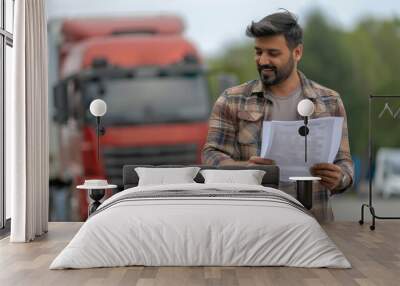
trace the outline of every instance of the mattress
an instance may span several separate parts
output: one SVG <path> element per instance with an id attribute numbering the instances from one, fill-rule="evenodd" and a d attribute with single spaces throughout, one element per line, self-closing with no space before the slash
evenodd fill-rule
<path id="1" fill-rule="evenodd" d="M 107 199 L 83 225 L 75 236 L 50 265 L 50 269 L 112 267 L 137 265 L 152 266 L 276 266 L 350 268 L 350 264 L 312 215 L 294 198 L 277 189 L 262 186 L 230 184 L 206 184 L 193 183 L 183 184 L 148 186 L 139 186 L 125 190 Z"/>

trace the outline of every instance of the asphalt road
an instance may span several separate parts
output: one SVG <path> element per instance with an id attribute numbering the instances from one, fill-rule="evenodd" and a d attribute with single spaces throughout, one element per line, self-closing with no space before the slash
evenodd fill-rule
<path id="1" fill-rule="evenodd" d="M 336 222 L 337 221 L 356 221 L 360 220 L 361 212 L 361 205 L 364 203 L 369 203 L 369 201 L 367 193 L 362 193 L 362 195 L 357 194 L 353 192 L 350 192 L 339 195 L 336 195 L 331 198 L 332 207 L 334 212 Z M 388 199 L 384 199 L 379 195 L 374 195 L 373 198 L 372 204 L 374 207 L 376 215 L 381 216 L 396 216 L 400 217 L 400 195 L 392 196 Z M 371 216 L 369 212 L 368 208 L 365 208 L 365 221 L 370 221 Z"/>

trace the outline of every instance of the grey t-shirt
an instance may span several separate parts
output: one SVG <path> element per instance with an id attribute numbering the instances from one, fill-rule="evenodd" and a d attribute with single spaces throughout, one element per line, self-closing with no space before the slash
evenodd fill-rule
<path id="1" fill-rule="evenodd" d="M 299 102 L 303 99 L 301 87 L 300 87 L 287 96 L 277 96 L 271 93 L 270 91 L 266 93 L 267 98 L 268 98 L 272 101 L 272 105 L 270 111 L 270 120 L 283 121 L 291 121 L 302 120 L 298 116 L 297 110 L 297 106 Z"/>

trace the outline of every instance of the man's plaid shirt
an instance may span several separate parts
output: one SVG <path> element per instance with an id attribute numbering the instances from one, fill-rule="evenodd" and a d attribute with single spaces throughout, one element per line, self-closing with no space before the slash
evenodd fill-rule
<path id="1" fill-rule="evenodd" d="M 260 156 L 262 122 L 270 120 L 271 111 L 273 105 L 264 91 L 261 80 L 254 80 L 244 84 L 227 89 L 216 101 L 211 114 L 209 122 L 208 138 L 203 150 L 203 163 L 209 165 L 228 165 L 235 162 L 231 161 L 247 161 L 252 156 Z M 344 117 L 341 142 L 339 150 L 334 161 L 343 171 L 344 179 L 337 190 L 329 191 L 320 184 L 314 194 L 313 207 L 312 211 L 320 221 L 328 221 L 334 219 L 329 200 L 330 193 L 338 193 L 343 191 L 353 183 L 354 169 L 349 146 L 347 122 L 345 109 L 339 94 L 308 79 L 299 71 L 303 98 L 307 98 L 314 102 L 315 111 L 311 118 L 317 118 L 331 116 L 337 116 Z M 295 191 L 293 183 L 290 190 L 284 190 L 293 195 Z"/>

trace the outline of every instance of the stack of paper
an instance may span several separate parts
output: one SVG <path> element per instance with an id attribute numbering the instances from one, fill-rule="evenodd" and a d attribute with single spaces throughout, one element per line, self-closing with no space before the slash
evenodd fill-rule
<path id="1" fill-rule="evenodd" d="M 308 124 L 309 132 L 307 139 L 307 162 L 305 162 L 305 137 L 301 136 L 298 131 L 300 127 L 304 125 L 304 121 L 263 121 L 261 157 L 275 160 L 280 169 L 280 181 L 288 181 L 290 176 L 310 176 L 309 168 L 317 163 L 333 163 L 340 146 L 342 133 L 343 117 L 323 117 L 325 118 L 311 119 Z"/>

